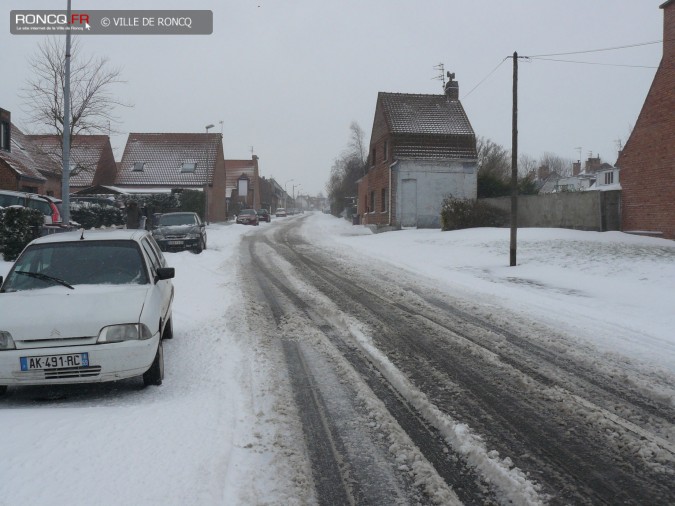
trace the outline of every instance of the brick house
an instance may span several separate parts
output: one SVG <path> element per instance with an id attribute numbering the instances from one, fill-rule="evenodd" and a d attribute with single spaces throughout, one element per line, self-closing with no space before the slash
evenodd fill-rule
<path id="1" fill-rule="evenodd" d="M 448 196 L 459 198 L 475 199 L 477 195 L 477 157 L 475 133 L 459 100 L 458 82 L 452 80 L 446 84 L 444 95 L 428 95 L 379 92 L 377 101 L 370 142 L 367 174 L 358 181 L 358 194 L 357 211 L 363 224 L 382 226 L 436 228 L 440 226 L 440 212 L 443 199 Z"/>
<path id="2" fill-rule="evenodd" d="M 633 130 L 624 148 L 619 155 L 616 165 L 621 169 L 622 196 L 621 200 L 622 230 L 627 232 L 636 231 L 653 233 L 669 239 L 675 239 L 675 0 L 669 0 L 660 6 L 664 13 L 663 56 Z"/>
<path id="3" fill-rule="evenodd" d="M 249 208 L 256 209 L 260 209 L 262 201 L 258 161 L 259 159 L 257 155 L 252 155 L 251 160 L 225 160 L 226 174 L 226 196 L 228 199 L 228 209 L 230 215 L 235 214 L 241 209 Z"/>
<path id="4" fill-rule="evenodd" d="M 117 164 L 117 172 L 114 183 L 114 187 L 131 192 L 162 193 L 177 189 L 189 189 L 203 191 L 206 187 L 207 209 L 206 221 L 226 221 L 226 206 L 225 193 L 226 185 L 225 166 L 221 133 L 130 133 L 125 148 L 121 161 Z"/>
<path id="5" fill-rule="evenodd" d="M 11 113 L 0 108 L 0 189 L 38 193 L 45 193 L 47 179 L 40 173 L 43 168 L 58 169 L 53 162 L 39 153 L 31 142 L 16 126 L 11 123 Z"/>
<path id="6" fill-rule="evenodd" d="M 79 135 L 73 138 L 70 147 L 70 164 L 69 189 L 73 192 L 96 185 L 108 185 L 114 182 L 117 170 L 109 136 L 103 135 Z M 30 135 L 26 137 L 41 151 L 55 161 L 58 169 L 54 171 L 47 169 L 41 170 L 42 175 L 47 178 L 47 192 L 60 197 L 62 191 L 61 184 L 62 162 L 62 137 L 55 135 Z"/>

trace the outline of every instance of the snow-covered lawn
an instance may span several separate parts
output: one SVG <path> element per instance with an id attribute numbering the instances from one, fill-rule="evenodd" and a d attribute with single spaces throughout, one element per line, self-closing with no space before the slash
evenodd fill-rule
<path id="1" fill-rule="evenodd" d="M 261 354 L 256 336 L 246 335 L 238 315 L 241 311 L 237 248 L 242 236 L 276 225 L 282 218 L 257 227 L 215 224 L 208 227 L 209 249 L 200 255 L 185 253 L 166 254 L 170 265 L 175 266 L 174 339 L 165 346 L 166 376 L 163 386 L 144 389 L 135 383 L 75 390 L 65 399 L 52 398 L 41 390 L 0 401 L 0 423 L 4 431 L 0 443 L 0 505 L 27 504 L 141 504 L 145 505 L 301 503 L 296 493 L 304 484 L 287 485 L 284 464 L 283 417 L 270 416 L 280 405 L 275 379 L 275 363 Z M 319 213 L 304 217 L 306 235 L 343 255 L 372 256 L 430 280 L 436 287 L 474 299 L 479 304 L 505 307 L 574 336 L 579 343 L 622 358 L 626 366 L 652 369 L 675 375 L 675 242 L 616 233 L 599 233 L 552 229 L 519 229 L 518 266 L 509 268 L 509 231 L 505 229 L 476 229 L 442 233 L 437 230 L 409 230 L 380 234 Z M 5 275 L 11 264 L 0 261 L 0 275 Z"/>

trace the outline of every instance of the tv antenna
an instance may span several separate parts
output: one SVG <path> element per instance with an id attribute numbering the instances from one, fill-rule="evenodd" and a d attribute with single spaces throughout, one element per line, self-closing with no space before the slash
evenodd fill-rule
<path id="1" fill-rule="evenodd" d="M 431 79 L 436 80 L 441 80 L 442 82 L 443 88 L 444 90 L 446 82 L 445 79 L 445 75 L 444 64 L 440 63 L 432 68 L 438 70 L 439 74 Z"/>

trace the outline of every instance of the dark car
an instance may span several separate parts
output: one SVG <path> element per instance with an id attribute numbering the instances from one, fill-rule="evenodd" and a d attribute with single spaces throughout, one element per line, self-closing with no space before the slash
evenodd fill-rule
<path id="1" fill-rule="evenodd" d="M 162 214 L 157 221 L 157 226 L 152 230 L 152 234 L 162 251 L 177 251 L 190 250 L 196 253 L 201 253 L 206 247 L 207 238 L 206 234 L 205 225 L 197 214 L 193 212 L 175 212 Z"/>
<path id="2" fill-rule="evenodd" d="M 259 221 L 271 222 L 271 215 L 267 209 L 261 209 L 257 210 L 257 212 L 258 217 Z"/>
<path id="3" fill-rule="evenodd" d="M 258 215 L 254 209 L 242 209 L 237 216 L 236 221 L 237 224 L 254 225 L 259 225 Z"/>

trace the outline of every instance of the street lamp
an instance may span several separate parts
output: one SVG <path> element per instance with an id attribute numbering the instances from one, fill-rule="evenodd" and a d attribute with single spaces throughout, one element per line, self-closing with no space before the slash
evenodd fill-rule
<path id="1" fill-rule="evenodd" d="M 287 184 L 290 182 L 294 181 L 294 179 L 289 179 L 291 180 L 286 181 L 284 185 L 284 189 L 285 193 L 284 198 L 284 208 L 287 209 L 287 195 L 288 197 L 287 190 Z"/>
<path id="2" fill-rule="evenodd" d="M 208 207 L 208 182 L 209 160 L 209 154 L 208 133 L 209 129 L 214 127 L 213 123 L 205 126 L 206 136 L 206 175 L 204 185 L 204 218 L 207 225 L 209 224 Z"/>

